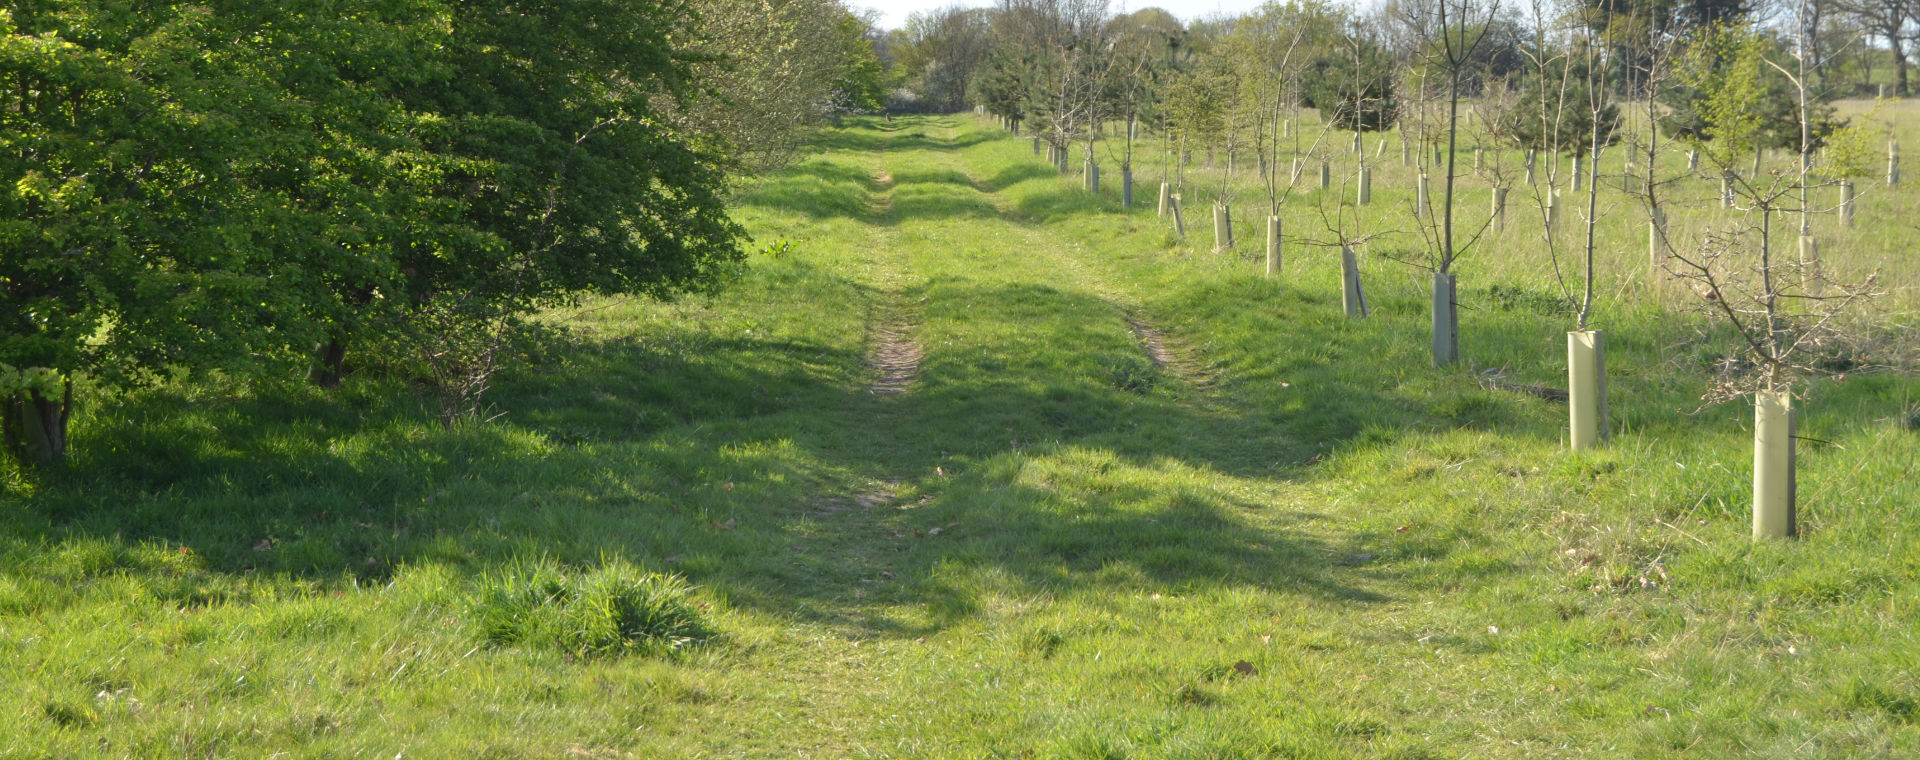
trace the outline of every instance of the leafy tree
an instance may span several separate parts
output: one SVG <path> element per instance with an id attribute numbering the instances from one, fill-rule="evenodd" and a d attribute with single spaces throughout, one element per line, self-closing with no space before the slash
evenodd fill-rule
<path id="1" fill-rule="evenodd" d="M 676 97 L 661 93 L 652 107 L 678 129 L 725 147 L 737 169 L 753 172 L 775 169 L 793 158 L 802 130 L 835 114 L 877 106 L 886 83 L 864 23 L 837 0 L 767 0 L 761 3 L 732 0 L 644 0 L 634 10 L 649 14 L 654 7 L 670 9 L 674 19 L 666 34 L 686 47 L 688 70 L 674 76 L 694 80 L 707 95 L 695 108 L 684 107 Z M 610 20 L 636 15 L 611 0 L 597 0 Z M 580 22 L 601 30 L 607 20 L 580 18 Z M 545 26 L 539 14 L 530 14 L 532 29 Z M 562 8 L 585 0 L 566 0 Z"/>
<path id="2" fill-rule="evenodd" d="M 1798 95 L 1788 78 L 1773 75 L 1768 60 L 1791 60 L 1782 43 L 1744 25 L 1724 24 L 1708 28 L 1695 39 L 1678 61 L 1676 82 L 1662 93 L 1669 112 L 1661 124 L 1663 132 L 1674 138 L 1709 144 L 1721 152 L 1750 152 L 1757 146 L 1798 152 L 1802 146 Z M 1818 149 L 1845 120 L 1837 119 L 1827 91 L 1810 91 L 1807 106 L 1811 148 Z"/>
<path id="3" fill-rule="evenodd" d="M 993 51 L 990 20 L 991 10 L 972 9 L 956 6 L 911 15 L 904 28 L 897 33 L 896 48 L 907 88 L 917 96 L 919 105 L 934 111 L 953 112 L 964 108 Z"/>
<path id="4" fill-rule="evenodd" d="M 442 399 L 449 414 L 471 409 L 493 364 L 500 337 L 516 316 L 588 293 L 665 295 L 714 283 L 738 260 L 738 228 L 726 217 L 724 166 L 701 138 L 668 127 L 661 111 L 694 112 L 695 80 L 710 59 L 674 46 L 689 6 L 679 1 L 550 0 L 537 15 L 518 5 L 437 0 L 451 32 L 425 65 L 431 79 L 391 95 L 408 116 L 390 136 L 411 141 L 395 158 L 422 179 L 395 189 L 412 222 L 389 250 L 390 266 L 375 277 L 341 282 L 350 298 L 375 291 L 353 328 L 407 334 L 433 369 L 444 390 L 463 389 Z"/>
<path id="5" fill-rule="evenodd" d="M 1171 128 L 1181 136 L 1182 141 L 1209 147 L 1225 140 L 1229 129 L 1228 111 L 1237 91 L 1239 73 L 1226 58 L 1215 55 L 1202 55 L 1193 67 L 1179 72 L 1170 83 L 1165 98 L 1165 106 Z"/>
<path id="6" fill-rule="evenodd" d="M 1339 45 L 1323 52 L 1308 63 L 1301 77 L 1305 84 L 1302 91 L 1303 104 L 1320 110 L 1335 128 L 1345 131 L 1378 131 L 1391 128 L 1397 120 L 1399 109 L 1394 90 L 1392 59 L 1385 49 L 1377 43 L 1364 37 L 1354 37 L 1349 45 Z"/>
<path id="7" fill-rule="evenodd" d="M 992 114 L 1024 122 L 1029 116 L 1033 72 L 1031 62 L 1012 50 L 997 47 L 988 57 L 973 82 L 974 96 Z"/>
<path id="8" fill-rule="evenodd" d="M 234 43 L 233 27 L 283 15 L 272 3 L 233 9 L 229 14 L 203 7 L 134 7 L 119 3 L 77 1 L 0 10 L 0 128 L 8 147 L 0 153 L 0 289 L 0 403 L 9 450 L 30 461 L 51 462 L 64 457 L 75 375 L 89 373 L 103 383 L 137 383 L 167 370 L 257 366 L 289 355 L 285 348 L 312 340 L 313 333 L 302 315 L 297 257 L 318 251 L 301 233 L 324 224 L 315 215 L 328 201 L 290 197 L 271 181 L 294 167 L 283 158 L 319 152 L 311 138 L 292 129 L 341 101 L 328 98 L 301 100 L 276 86 L 275 75 L 291 75 L 292 65 L 255 45 Z M 360 194 L 348 186 L 332 197 Z"/>
<path id="9" fill-rule="evenodd" d="M 1577 0 L 1574 10 L 1575 18 L 1596 37 L 1595 41 L 1611 60 L 1624 65 L 1606 67 L 1612 72 L 1608 80 L 1617 90 L 1637 99 L 1644 97 L 1639 75 L 1655 65 L 1656 50 L 1663 39 L 1694 36 L 1714 26 L 1749 19 L 1762 4 L 1749 0 Z"/>
<path id="10" fill-rule="evenodd" d="M 841 109 L 855 111 L 874 111 L 883 107 L 889 88 L 888 74 L 873 45 L 873 28 L 869 19 L 843 12 L 836 23 L 839 64 L 832 81 L 838 100 L 836 106 Z"/>
<path id="11" fill-rule="evenodd" d="M 674 43 L 689 8 L 676 0 L 553 0 L 538 8 L 441 0 L 337 0 L 325 14 L 306 6 L 224 0 L 203 6 L 132 5 L 108 0 L 77 0 L 0 14 L 0 121 L 8 138 L 0 200 L 0 396 L 10 448 L 33 461 L 60 459 L 76 374 L 107 384 L 134 384 L 182 370 L 217 367 L 245 375 L 279 371 L 324 342 L 334 376 L 350 340 L 401 334 L 436 362 L 479 344 L 489 366 L 500 328 L 532 309 L 590 292 L 660 295 L 712 284 L 737 260 L 737 229 L 725 216 L 721 158 L 701 139 L 665 125 L 657 104 L 692 105 L 696 57 Z"/>
<path id="12" fill-rule="evenodd" d="M 1502 116 L 1507 120 L 1503 130 L 1519 147 L 1584 157 L 1593 149 L 1597 128 L 1598 144 L 1605 147 L 1615 144 L 1621 139 L 1615 130 L 1620 123 L 1619 108 L 1606 88 L 1594 88 L 1591 83 L 1602 80 L 1592 75 L 1588 55 L 1574 55 L 1529 71 L 1522 83 L 1516 106 Z"/>

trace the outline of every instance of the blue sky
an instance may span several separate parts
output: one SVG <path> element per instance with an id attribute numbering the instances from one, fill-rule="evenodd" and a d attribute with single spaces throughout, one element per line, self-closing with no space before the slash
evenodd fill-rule
<path id="1" fill-rule="evenodd" d="M 1167 10 L 1184 21 L 1219 12 L 1237 14 L 1260 6 L 1264 0 L 1109 0 L 1109 10 L 1130 12 L 1145 7 L 1159 7 Z M 902 27 L 910 13 L 944 7 L 955 3 L 975 7 L 985 7 L 994 4 L 993 0 L 851 0 L 849 5 L 879 10 L 883 14 L 881 26 L 892 29 Z"/>

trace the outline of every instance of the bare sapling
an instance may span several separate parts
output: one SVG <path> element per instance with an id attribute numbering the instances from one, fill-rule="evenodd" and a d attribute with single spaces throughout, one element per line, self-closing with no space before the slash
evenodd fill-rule
<path id="1" fill-rule="evenodd" d="M 1860 327 L 1850 318 L 1855 309 L 1876 296 L 1877 271 L 1856 282 L 1841 282 L 1822 271 L 1817 258 L 1788 254 L 1776 227 L 1781 220 L 1792 219 L 1799 233 L 1809 231 L 1816 148 L 1831 135 L 1819 134 L 1810 104 L 1808 40 L 1803 25 L 1787 63 L 1775 60 L 1770 42 L 1750 29 L 1719 29 L 1719 45 L 1689 51 L 1682 74 L 1703 90 L 1714 139 L 1703 148 L 1703 158 L 1730 178 L 1736 213 L 1724 226 L 1711 230 L 1694 250 L 1676 247 L 1667 262 L 1669 271 L 1691 284 L 1703 311 L 1712 316 L 1705 339 L 1727 339 L 1727 357 L 1718 364 L 1718 375 L 1703 399 L 1710 403 L 1753 397 L 1754 414 L 1753 539 L 1788 538 L 1798 533 L 1796 399 L 1809 377 L 1824 373 L 1822 357 L 1853 353 Z M 1776 77 L 1792 86 L 1797 125 L 1797 167 L 1742 176 L 1732 164 L 1767 137 L 1752 112 Z M 1807 0 L 1798 0 L 1797 13 L 1808 13 Z"/>
<path id="2" fill-rule="evenodd" d="M 1444 92 L 1441 143 L 1444 152 L 1435 163 L 1440 175 L 1438 214 L 1426 214 L 1420 227 L 1428 249 L 1426 267 L 1432 271 L 1432 360 L 1436 366 L 1448 366 L 1459 359 L 1457 284 L 1454 268 L 1456 261 L 1473 246 L 1486 226 L 1470 233 L 1456 232 L 1455 213 L 1459 167 L 1462 88 L 1477 48 L 1483 43 L 1501 9 L 1501 0 L 1432 0 L 1431 4 L 1419 3 L 1409 4 L 1409 27 L 1428 36 L 1426 68 L 1440 70 Z"/>

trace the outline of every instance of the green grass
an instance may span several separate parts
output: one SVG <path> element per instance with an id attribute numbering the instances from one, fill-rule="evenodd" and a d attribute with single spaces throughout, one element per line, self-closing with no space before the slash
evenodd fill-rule
<path id="1" fill-rule="evenodd" d="M 1479 385 L 1476 370 L 1497 367 L 1524 382 L 1559 385 L 1566 323 L 1516 228 L 1506 254 L 1462 263 L 1462 368 L 1430 369 L 1419 273 L 1367 255 L 1373 319 L 1340 317 L 1336 251 L 1291 246 L 1284 278 L 1264 279 L 1252 257 L 1174 241 L 1152 212 L 1089 196 L 978 121 L 932 118 L 852 122 L 821 137 L 819 154 L 750 190 L 738 210 L 763 253 L 724 295 L 669 304 L 606 300 L 548 316 L 560 330 L 529 346 L 531 365 L 496 384 L 497 422 L 442 431 L 426 400 L 400 381 L 359 375 L 338 392 L 208 382 L 92 401 L 77 421 L 75 462 L 56 473 L 4 473 L 0 523 L 0 757 L 609 757 L 1164 758 L 1905 757 L 1920 752 L 1920 564 L 1914 381 L 1877 372 L 1807 387 L 1801 478 L 1803 540 L 1756 545 L 1748 541 L 1749 410 L 1698 406 L 1716 350 L 1624 273 L 1604 303 L 1616 439 L 1600 452 L 1563 451 L 1564 407 Z M 867 393 L 877 326 L 900 323 L 925 355 L 908 394 Z M 1161 331 L 1176 361 L 1151 364 L 1128 319 Z M 1644 263 L 1644 230 L 1622 221 L 1621 259 Z M 1312 202 L 1302 198 L 1288 228 L 1312 230 Z M 1879 195 L 1890 210 L 1919 198 L 1910 188 Z M 1242 213 L 1240 240 L 1257 241 L 1257 221 Z M 1376 212 L 1397 192 L 1380 176 Z"/>

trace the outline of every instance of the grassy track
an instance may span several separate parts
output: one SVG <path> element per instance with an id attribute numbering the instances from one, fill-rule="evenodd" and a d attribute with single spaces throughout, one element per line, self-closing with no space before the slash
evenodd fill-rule
<path id="1" fill-rule="evenodd" d="M 1251 257 L 1178 244 L 1151 212 L 1090 196 L 981 123 L 958 117 L 855 122 L 820 137 L 820 154 L 752 189 L 738 209 L 765 252 L 725 295 L 670 304 L 599 302 L 551 317 L 557 332 L 496 393 L 501 420 L 445 432 L 403 383 L 360 377 L 334 397 L 301 388 L 176 387 L 90 405 L 75 432 L 81 450 L 68 471 L 0 481 L 0 757 L 602 757 L 1169 758 L 1908 757 L 1920 752 L 1920 433 L 1911 378 L 1875 373 L 1810 388 L 1803 455 L 1803 541 L 1755 546 L 1747 540 L 1748 411 L 1729 407 L 1692 412 L 1714 354 L 1648 298 L 1615 298 L 1605 312 L 1617 439 L 1605 451 L 1563 452 L 1564 406 L 1479 386 L 1476 366 L 1558 386 L 1567 319 L 1521 265 L 1462 269 L 1463 352 L 1476 367 L 1427 367 L 1424 298 L 1415 274 L 1368 255 L 1374 319 L 1340 317 L 1335 253 L 1290 247 L 1285 277 L 1265 280 Z M 614 561 L 686 575 L 719 638 L 678 658 L 578 657 L 537 647 L 482 646 L 467 602 L 502 565 L 542 557 L 579 569 Z M 1242 241 L 1257 241 L 1257 221 L 1242 213 Z"/>

